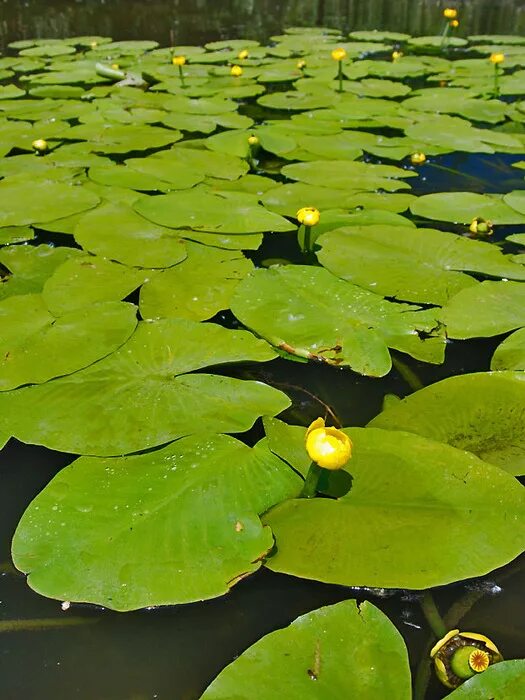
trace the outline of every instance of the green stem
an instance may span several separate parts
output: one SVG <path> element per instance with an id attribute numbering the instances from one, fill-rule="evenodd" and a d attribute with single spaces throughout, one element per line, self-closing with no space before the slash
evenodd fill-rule
<path id="1" fill-rule="evenodd" d="M 49 629 L 66 627 L 90 624 L 98 622 L 99 618 L 78 617 L 69 617 L 65 616 L 62 618 L 43 618 L 15 620 L 6 620 L 0 621 L 0 633 L 27 631 L 44 631 Z"/>
<path id="2" fill-rule="evenodd" d="M 299 497 L 302 498 L 312 498 L 316 496 L 318 483 L 320 475 L 322 470 L 316 463 L 312 461 L 307 475 L 304 484 L 303 488 Z"/>
<path id="3" fill-rule="evenodd" d="M 394 367 L 399 373 L 413 391 L 417 391 L 421 389 L 425 386 L 416 373 L 404 362 L 398 358 L 392 355 L 392 363 Z"/>
<path id="4" fill-rule="evenodd" d="M 431 592 L 427 590 L 424 593 L 420 601 L 422 611 L 429 625 L 437 638 L 443 637 L 446 633 L 447 629 L 435 602 Z"/>
<path id="5" fill-rule="evenodd" d="M 450 24 L 447 20 L 445 27 L 443 31 L 441 43 L 441 49 L 446 48 L 446 47 L 448 43 L 448 37 L 450 29 Z"/>
<path id="6" fill-rule="evenodd" d="M 181 81 L 181 85 L 184 89 L 186 87 L 184 78 L 183 69 L 182 65 L 178 65 L 180 81 Z"/>
<path id="7" fill-rule="evenodd" d="M 495 97 L 499 97 L 500 93 L 499 78 L 499 69 L 498 64 L 494 64 L 494 95 Z"/>
<path id="8" fill-rule="evenodd" d="M 339 85 L 338 92 L 343 92 L 343 88 L 342 84 L 343 80 L 343 72 L 342 61 L 339 61 L 338 68 L 338 77 Z"/>

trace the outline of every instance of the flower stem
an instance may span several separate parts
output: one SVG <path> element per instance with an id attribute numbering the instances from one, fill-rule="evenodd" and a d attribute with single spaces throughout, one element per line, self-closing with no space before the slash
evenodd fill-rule
<path id="1" fill-rule="evenodd" d="M 499 68 L 497 64 L 494 64 L 494 95 L 495 97 L 499 97 L 500 93 L 499 78 Z"/>
<path id="2" fill-rule="evenodd" d="M 342 84 L 343 80 L 343 72 L 342 61 L 339 61 L 338 66 L 338 79 L 339 83 L 338 92 L 343 92 L 343 88 Z"/>
<path id="3" fill-rule="evenodd" d="M 448 43 L 448 37 L 450 29 L 450 25 L 448 21 L 445 23 L 445 27 L 442 35 L 441 46 L 442 49 L 446 48 L 446 47 Z"/>
<path id="4" fill-rule="evenodd" d="M 427 590 L 424 593 L 420 601 L 422 611 L 429 625 L 437 638 L 443 637 L 446 633 L 447 629 L 439 611 L 431 592 Z"/>
<path id="5" fill-rule="evenodd" d="M 186 87 L 184 78 L 183 69 L 182 65 L 178 65 L 180 81 L 181 81 L 181 85 L 184 89 Z"/>
<path id="6" fill-rule="evenodd" d="M 301 498 L 312 498 L 316 496 L 318 483 L 320 475 L 322 470 L 316 463 L 312 461 L 307 475 L 304 484 L 303 488 L 299 496 Z"/>

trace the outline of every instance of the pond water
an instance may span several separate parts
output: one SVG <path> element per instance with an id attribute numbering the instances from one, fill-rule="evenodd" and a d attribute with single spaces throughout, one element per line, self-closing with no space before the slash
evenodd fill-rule
<path id="1" fill-rule="evenodd" d="M 10 563 L 11 538 L 25 508 L 54 476 L 75 457 L 11 439 L 0 453 L 0 696 L 1 700 L 69 698 L 115 700 L 163 699 L 196 700 L 223 667 L 265 634 L 286 625 L 304 612 L 349 598 L 369 599 L 389 616 L 404 637 L 415 676 L 432 635 L 422 613 L 417 594 L 405 591 L 352 589 L 294 578 L 264 569 L 234 587 L 228 595 L 207 602 L 123 613 L 77 604 L 63 612 L 60 602 L 35 595 Z M 29 38 L 60 38 L 79 35 L 111 36 L 114 40 L 153 39 L 162 45 L 195 44 L 239 37 L 264 41 L 288 26 L 328 26 L 352 31 L 376 29 L 411 33 L 415 36 L 441 33 L 443 3 L 426 1 L 350 0 L 309 2 L 260 0 L 143 2 L 133 0 L 39 1 L 0 0 L 0 46 L 5 52 L 8 42 Z M 402 372 L 394 370 L 380 380 L 321 364 L 298 364 L 279 358 L 263 365 L 247 364 L 224 372 L 230 376 L 259 379 L 287 393 L 294 403 L 283 416 L 291 423 L 306 425 L 329 406 L 343 425 L 363 426 L 380 412 L 385 395 L 405 396 L 413 391 Z M 485 577 L 434 589 L 436 602 L 443 613 L 455 605 L 465 605 L 460 628 L 480 631 L 496 640 L 505 658 L 525 657 L 523 585 L 525 580 L 523 557 Z M 411 190 L 415 195 L 444 191 L 503 192 L 524 188 L 522 173 L 511 166 L 524 157 L 517 154 L 458 154 L 438 155 Z M 425 386 L 453 375 L 487 370 L 500 338 L 451 342 L 445 364 L 431 365 L 403 356 L 408 368 Z M 506 0 L 474 0 L 457 4 L 461 14 L 461 34 L 525 34 L 525 3 Z M 257 263 L 276 256 L 300 260 L 295 233 L 266 239 L 259 250 L 249 255 Z M 442 698 L 447 692 L 430 678 L 426 700 Z M 253 445 L 263 434 L 260 420 L 245 438 Z M 497 240 L 525 228 L 499 226 Z M 235 325 L 229 311 L 215 318 L 226 327 Z M 447 524 L 443 522 L 443 537 L 447 538 Z M 52 233 L 39 240 L 54 240 Z"/>

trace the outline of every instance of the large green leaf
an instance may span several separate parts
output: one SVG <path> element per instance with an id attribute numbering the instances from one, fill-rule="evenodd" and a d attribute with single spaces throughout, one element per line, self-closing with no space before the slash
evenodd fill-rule
<path id="1" fill-rule="evenodd" d="M 432 362 L 441 362 L 443 355 L 443 338 L 431 337 L 425 340 L 419 337 L 418 330 L 430 336 L 436 325 L 432 311 L 421 311 L 416 307 L 388 302 L 377 295 L 339 279 L 321 268 L 294 265 L 268 270 L 257 270 L 239 285 L 231 302 L 231 309 L 241 322 L 276 346 L 289 353 L 338 366 L 349 365 L 354 371 L 371 376 L 383 376 L 389 372 L 391 363 L 388 346 Z"/>
<path id="2" fill-rule="evenodd" d="M 84 215 L 77 224 L 74 230 L 75 239 L 84 249 L 96 254 L 128 265 L 148 268 L 169 267 L 183 261 L 186 256 L 186 248 L 183 240 L 170 228 L 158 226 L 139 215 L 128 205 L 124 203 L 113 202 L 100 206 Z"/>
<path id="3" fill-rule="evenodd" d="M 57 599 L 95 603 L 116 610 L 130 610 L 147 606 L 183 603 L 216 597 L 225 593 L 237 582 L 259 568 L 261 559 L 274 544 L 270 529 L 261 525 L 258 515 L 277 502 L 297 495 L 303 480 L 261 444 L 252 449 L 231 437 L 205 433 L 175 441 L 162 449 L 137 456 L 110 458 L 81 457 L 57 475 L 31 504 L 19 524 L 13 542 L 13 561 L 19 569 L 29 574 L 28 583 L 37 592 Z"/>
<path id="4" fill-rule="evenodd" d="M 517 700 L 522 696 L 525 685 L 525 660 L 519 659 L 515 660 L 505 661 L 490 666 L 485 672 L 475 675 L 447 696 L 445 700 L 498 700 Z"/>
<path id="5" fill-rule="evenodd" d="M 525 286 L 518 282 L 510 282 L 506 281 L 496 282 L 486 281 L 473 288 L 463 290 L 451 299 L 441 312 L 440 317 L 446 327 L 448 337 L 462 339 L 477 337 L 493 336 L 525 326 Z"/>
<path id="6" fill-rule="evenodd" d="M 370 164 L 361 162 L 329 160 L 330 161 L 317 160 L 309 162 L 293 164 L 285 166 L 280 170 L 286 177 L 313 185 L 319 185 L 341 189 L 368 190 L 373 191 L 380 189 L 387 191 L 393 191 L 410 187 L 407 183 L 400 182 L 398 178 L 414 177 L 416 173 L 392 166 Z"/>
<path id="7" fill-rule="evenodd" d="M 267 210 L 258 204 L 253 195 L 238 193 L 211 194 L 201 190 L 194 190 L 188 192 L 174 193 L 141 199 L 133 206 L 138 213 L 157 224 L 174 228 L 188 228 L 200 231 L 235 234 L 253 233 L 267 231 L 290 231 L 296 227 L 282 217 Z"/>
<path id="8" fill-rule="evenodd" d="M 525 370 L 525 327 L 509 335 L 496 349 L 491 360 L 491 370 Z"/>
<path id="9" fill-rule="evenodd" d="M 472 454 L 417 435 L 387 430 L 353 428 L 346 430 L 353 442 L 353 456 L 346 468 L 353 476 L 351 490 L 339 500 L 322 498 L 289 500 L 275 507 L 265 515 L 264 522 L 272 528 L 276 542 L 275 554 L 265 564 L 274 571 L 341 585 L 422 589 L 484 574 L 506 563 L 522 552 L 525 533 L 525 498 L 522 486 L 507 473 L 482 461 Z M 498 507 L 493 507 L 496 493 Z"/>
<path id="10" fill-rule="evenodd" d="M 525 224 L 525 216 L 509 206 L 504 202 L 501 195 L 480 194 L 472 192 L 444 192 L 424 195 L 413 200 L 409 207 L 412 213 L 426 218 L 465 224 L 470 223 L 475 217 L 482 217 L 496 224 Z"/>
<path id="11" fill-rule="evenodd" d="M 454 376 L 422 389 L 392 406 L 371 421 L 369 425 L 374 427 L 413 432 L 467 450 L 513 474 L 524 474 L 525 465 L 525 374 L 518 372 L 488 372 Z"/>
<path id="12" fill-rule="evenodd" d="M 63 137 L 68 139 L 83 140 L 88 142 L 90 149 L 96 152 L 125 154 L 135 151 L 142 151 L 171 144 L 179 140 L 183 136 L 179 131 L 148 125 L 123 125 L 106 123 L 102 125 L 94 122 L 94 124 L 82 124 L 73 127 L 64 132 Z"/>
<path id="13" fill-rule="evenodd" d="M 425 303 L 443 304 L 460 291 L 476 285 L 476 281 L 461 272 L 466 271 L 525 280 L 525 267 L 513 263 L 501 253 L 500 249 L 490 244 L 468 239 L 449 233 L 435 230 L 382 225 L 345 227 L 326 233 L 316 241 L 322 246 L 317 258 L 325 267 L 338 276 L 379 294 L 404 300 Z"/>
<path id="14" fill-rule="evenodd" d="M 198 321 L 210 318 L 222 309 L 229 308 L 230 300 L 238 284 L 253 268 L 253 264 L 239 252 L 223 250 L 188 242 L 187 247 L 188 257 L 183 263 L 156 275 L 142 287 L 140 297 L 140 310 L 143 318 L 186 318 Z"/>
<path id="15" fill-rule="evenodd" d="M 88 308 L 73 311 L 57 318 L 49 312 L 41 295 L 31 294 L 19 296 L 12 296 L 0 302 L 0 324 L 2 331 L 0 342 L 0 392 L 25 384 L 42 383 L 54 377 L 66 375 L 89 365 L 119 348 L 131 335 L 136 325 L 136 307 L 130 304 L 112 303 L 93 304 Z"/>
<path id="16" fill-rule="evenodd" d="M 346 698 L 355 698 L 361 700 L 408 700 L 411 696 L 411 684 L 407 653 L 402 637 L 391 622 L 378 608 L 367 602 L 358 605 L 353 599 L 313 611 L 298 618 L 287 628 L 273 632 L 257 642 L 223 670 L 202 695 L 202 700 L 275 700 L 280 697 L 289 700 L 331 700 Z"/>
<path id="17" fill-rule="evenodd" d="M 25 442 L 39 444 L 68 452 L 103 456 L 124 454 L 156 446 L 186 435 L 209 432 L 241 432 L 250 428 L 257 417 L 265 414 L 274 415 L 288 407 L 289 401 L 283 393 L 259 382 L 245 381 L 203 373 L 185 374 L 208 366 L 241 361 L 268 361 L 276 356 L 265 342 L 244 331 L 231 331 L 212 324 L 202 324 L 183 319 L 167 319 L 154 322 L 142 322 L 128 341 L 115 353 L 86 369 L 42 385 L 3 393 L 0 397 L 0 432 L 10 433 Z"/>
<path id="18" fill-rule="evenodd" d="M 38 180 L 28 179 L 21 181 L 18 177 L 6 178 L 0 182 L 0 196 L 3 203 L 0 213 L 0 227 L 7 226 L 20 226 L 62 218 L 92 208 L 98 204 L 100 200 L 95 194 L 82 187 L 42 179 Z"/>

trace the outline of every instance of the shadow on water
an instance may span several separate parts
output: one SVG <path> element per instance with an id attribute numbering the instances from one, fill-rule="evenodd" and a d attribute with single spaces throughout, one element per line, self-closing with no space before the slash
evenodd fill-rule
<path id="1" fill-rule="evenodd" d="M 0 694 L 1 700 L 78 698 L 82 700 L 140 700 L 148 698 L 195 700 L 222 668 L 263 635 L 320 606 L 349 598 L 370 599 L 400 628 L 415 666 L 431 637 L 418 602 L 417 592 L 354 589 L 306 581 L 262 570 L 236 586 L 228 596 L 202 603 L 119 614 L 91 606 L 74 605 L 64 612 L 59 601 L 45 599 L 32 592 L 10 564 L 10 541 L 17 523 L 31 499 L 74 457 L 11 440 L 0 454 Z M 241 36 L 263 40 L 287 26 L 320 24 L 356 30 L 377 28 L 421 34 L 435 33 L 441 26 L 441 4 L 432 0 L 322 0 L 311 2 L 292 0 L 203 0 L 183 1 L 93 0 L 0 0 L 0 47 L 22 38 L 101 34 L 118 39 L 156 39 L 163 45 L 198 43 Z M 291 422 L 306 425 L 316 416 L 331 412 L 342 425 L 364 425 L 379 412 L 386 394 L 406 395 L 412 391 L 403 376 L 395 369 L 382 381 L 320 364 L 305 365 L 278 359 L 264 365 L 241 365 L 221 370 L 233 376 L 260 379 L 286 392 L 294 402 L 284 417 Z M 525 656 L 525 641 L 519 622 L 523 615 L 524 557 L 482 579 L 436 589 L 436 601 L 442 612 L 452 609 L 456 618 L 463 612 L 460 628 L 478 630 L 496 640 L 506 658 Z M 458 154 L 431 159 L 424 169 L 421 192 L 456 190 L 499 192 L 525 186 L 520 172 L 510 167 L 516 156 L 478 156 Z M 452 375 L 489 369 L 491 355 L 501 338 L 449 343 L 446 364 L 434 367 L 403 356 L 403 360 L 425 385 Z M 469 33 L 525 33 L 525 3 L 506 0 L 473 0 L 455 4 L 461 7 L 463 28 Z M 298 257 L 295 235 L 266 238 L 258 257 Z M 4 621 L 45 620 L 61 621 L 75 618 L 75 625 L 5 631 Z M 259 423 L 241 438 L 254 442 L 263 435 Z M 426 698 L 440 698 L 446 693 L 432 680 Z M 235 319 L 224 311 L 213 320 L 231 328 Z"/>

